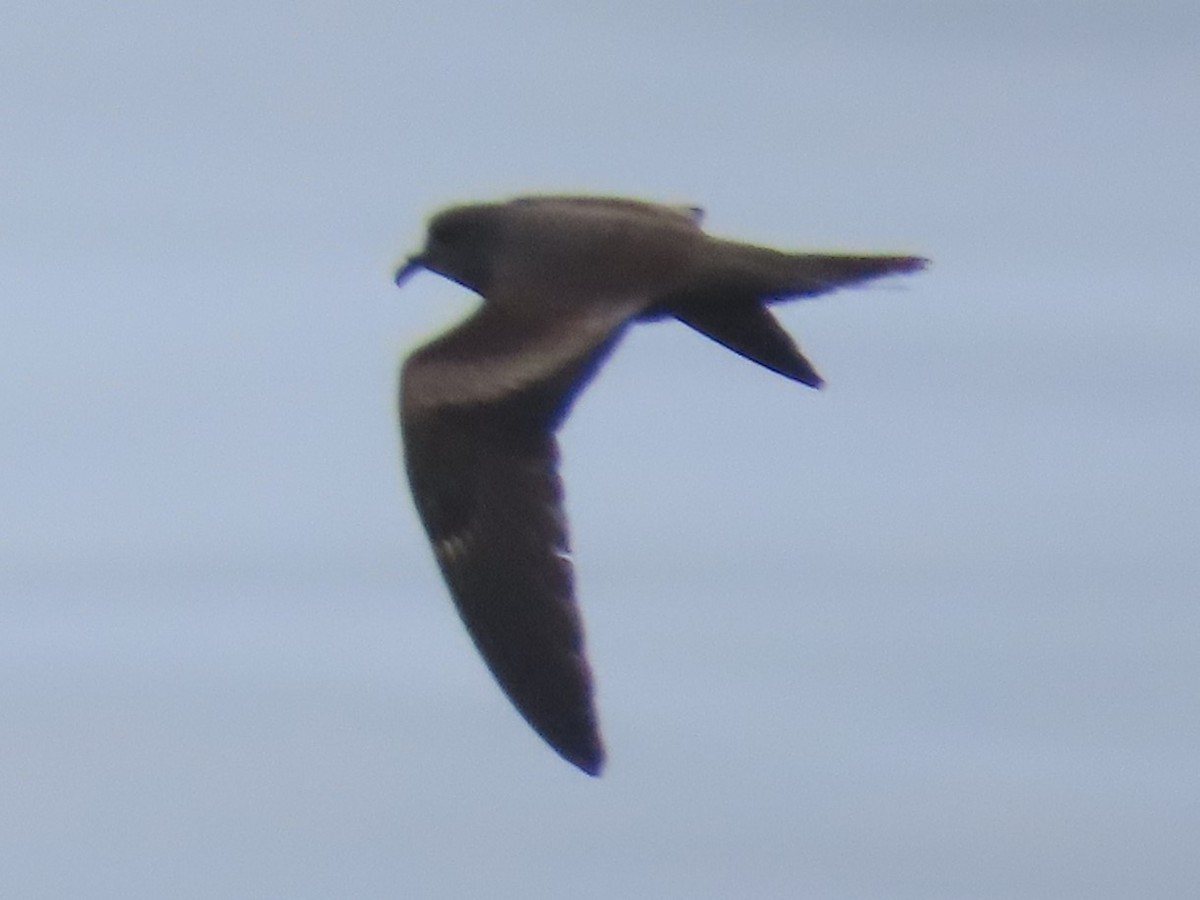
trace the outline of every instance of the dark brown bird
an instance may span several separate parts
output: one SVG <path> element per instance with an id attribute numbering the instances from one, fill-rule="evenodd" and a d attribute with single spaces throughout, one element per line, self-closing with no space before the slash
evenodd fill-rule
<path id="1" fill-rule="evenodd" d="M 460 616 L 493 675 L 525 719 L 561 756 L 591 775 L 599 774 L 604 758 L 574 587 L 555 434 L 576 398 L 631 323 L 672 317 L 749 359 L 800 383 L 819 388 L 822 379 L 768 309 L 773 302 L 819 294 L 876 277 L 919 270 L 927 261 L 913 256 L 795 254 L 709 237 L 700 228 L 701 211 L 612 198 L 546 196 L 448 208 L 430 220 L 425 248 L 397 270 L 397 285 L 421 266 L 481 294 L 484 303 L 466 321 L 415 351 L 403 365 L 400 410 L 406 466 L 415 502 Z"/>

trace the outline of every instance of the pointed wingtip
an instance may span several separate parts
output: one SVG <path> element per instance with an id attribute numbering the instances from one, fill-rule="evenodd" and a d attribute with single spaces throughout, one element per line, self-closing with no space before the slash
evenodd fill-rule
<path id="1" fill-rule="evenodd" d="M 819 390 L 824 387 L 825 381 L 808 359 L 797 349 L 794 358 L 786 368 L 776 369 L 783 375 L 809 387 Z"/>
<path id="2" fill-rule="evenodd" d="M 606 760 L 606 754 L 598 735 L 592 735 L 587 746 L 574 748 L 554 746 L 555 750 L 567 761 L 589 776 L 597 778 L 601 776 Z"/>
<path id="3" fill-rule="evenodd" d="M 603 757 L 584 763 L 580 762 L 575 763 L 579 769 L 591 777 L 598 778 L 602 776 L 605 761 Z"/>

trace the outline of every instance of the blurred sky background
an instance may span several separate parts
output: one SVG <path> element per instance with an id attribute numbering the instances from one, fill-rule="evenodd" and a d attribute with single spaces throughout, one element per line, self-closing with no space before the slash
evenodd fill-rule
<path id="1" fill-rule="evenodd" d="M 1200 871 L 1200 34 L 1196 2 L 629 2 L 48 2 L 0 8 L 0 897 L 20 898 L 637 897 L 1194 898 Z M 426 215 L 446 203 L 541 191 L 613 193 L 705 205 L 710 232 L 784 247 L 919 252 L 935 260 L 927 273 L 788 307 L 782 315 L 829 384 L 818 393 L 776 377 L 673 323 L 637 329 L 578 406 L 562 437 L 578 579 L 611 761 L 598 782 L 560 761 L 507 705 L 460 627 L 412 508 L 400 466 L 393 391 L 402 354 L 470 309 L 470 294 L 427 273 L 397 292 L 392 265 L 421 241 Z"/>

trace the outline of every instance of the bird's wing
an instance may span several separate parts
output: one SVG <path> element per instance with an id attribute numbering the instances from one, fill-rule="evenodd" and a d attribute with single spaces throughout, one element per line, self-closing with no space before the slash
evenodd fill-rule
<path id="1" fill-rule="evenodd" d="M 402 381 L 401 416 L 407 470 L 416 505 L 461 618 L 496 679 L 531 726 L 563 757 L 590 774 L 598 774 L 604 756 L 592 695 L 592 680 L 585 654 L 581 619 L 575 600 L 555 430 L 565 416 L 575 395 L 589 380 L 618 339 L 624 317 L 615 313 L 571 320 L 522 321 L 489 305 L 452 331 L 416 352 L 405 365 Z"/>
<path id="2" fill-rule="evenodd" d="M 713 242 L 722 255 L 724 268 L 698 287 L 674 297 L 672 311 L 679 320 L 721 344 L 779 374 L 812 387 L 821 387 L 823 380 L 767 306 L 781 300 L 817 295 L 886 275 L 916 271 L 928 264 L 923 258 L 907 256 L 863 256 L 828 254 L 793 254 L 732 242 Z"/>
<path id="3" fill-rule="evenodd" d="M 764 303 L 754 298 L 747 301 L 718 304 L 696 304 L 677 310 L 676 316 L 681 322 L 741 355 L 769 369 L 795 381 L 817 388 L 822 386 L 823 380 L 814 367 Z"/>
<path id="4" fill-rule="evenodd" d="M 699 230 L 704 217 L 704 208 L 688 204 L 663 204 L 631 199 L 580 195 L 561 195 L 549 194 L 516 198 L 511 202 L 518 205 L 550 207 L 556 206 L 569 207 L 579 210 L 611 211 L 642 216 L 663 217 L 678 224 L 683 222 Z"/>

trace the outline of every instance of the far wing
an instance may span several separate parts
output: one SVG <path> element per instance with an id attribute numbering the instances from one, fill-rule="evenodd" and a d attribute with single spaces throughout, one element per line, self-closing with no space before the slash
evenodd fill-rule
<path id="1" fill-rule="evenodd" d="M 529 206 L 535 205 L 550 206 L 554 205 L 571 206 L 578 209 L 609 210 L 621 211 L 646 216 L 661 216 L 675 220 L 682 220 L 698 229 L 701 225 L 705 212 L 703 208 L 687 204 L 662 204 L 624 198 L 580 195 L 558 195 L 550 194 L 516 198 L 512 203 Z"/>
<path id="2" fill-rule="evenodd" d="M 927 260 L 910 256 L 864 256 L 828 254 L 789 254 L 745 244 L 719 242 L 723 265 L 709 281 L 672 299 L 671 311 L 682 322 L 745 357 L 791 379 L 818 388 L 824 383 L 821 377 L 774 316 L 767 305 L 783 300 L 813 296 L 887 275 L 911 272 L 925 267 Z"/>

